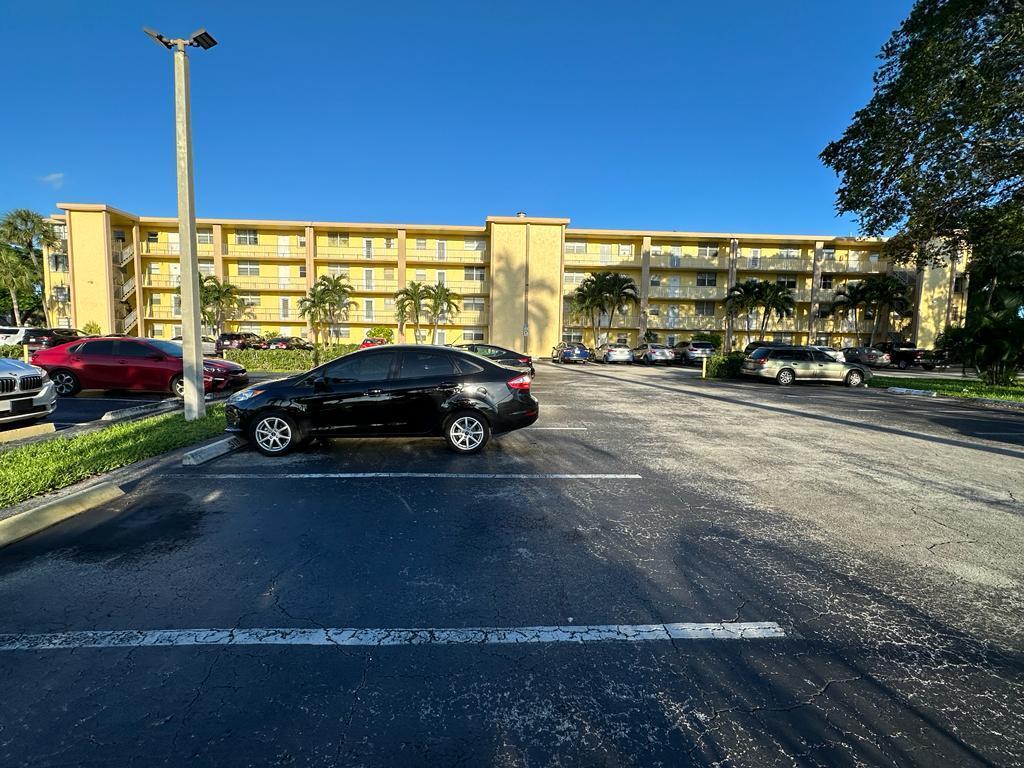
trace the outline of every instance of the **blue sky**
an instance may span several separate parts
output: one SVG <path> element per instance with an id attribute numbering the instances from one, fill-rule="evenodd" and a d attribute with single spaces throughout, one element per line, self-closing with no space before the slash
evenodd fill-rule
<path id="1" fill-rule="evenodd" d="M 193 113 L 197 205 L 200 216 L 476 224 L 488 215 L 568 216 L 577 227 L 843 234 L 857 231 L 855 222 L 834 215 L 835 176 L 816 157 L 869 97 L 878 49 L 911 8 L 911 0 L 736 0 L 726 3 L 658 2 L 386 2 L 176 2 L 71 2 L 5 3 L 0 16 L 5 33 L 0 65 L 13 92 L 0 132 L 5 151 L 0 170 L 0 210 L 23 206 L 50 213 L 56 201 L 103 202 L 146 215 L 175 215 L 171 57 L 142 34 L 144 24 L 176 37 L 205 25 L 221 45 L 192 53 Z"/>

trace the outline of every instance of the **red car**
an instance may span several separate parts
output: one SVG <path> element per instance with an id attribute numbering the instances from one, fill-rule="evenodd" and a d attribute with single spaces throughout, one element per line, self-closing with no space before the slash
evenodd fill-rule
<path id="1" fill-rule="evenodd" d="M 100 337 L 66 344 L 38 351 L 32 355 L 31 362 L 48 372 L 59 395 L 73 396 L 83 389 L 114 389 L 167 392 L 180 397 L 184 395 L 182 351 L 180 344 L 164 340 L 127 337 Z M 203 360 L 204 391 L 211 392 L 243 386 L 249 382 L 245 367 L 225 360 L 207 358 Z"/>
<path id="2" fill-rule="evenodd" d="M 366 337 L 359 346 L 360 349 L 381 345 L 384 345 L 388 343 L 386 339 L 381 337 Z"/>

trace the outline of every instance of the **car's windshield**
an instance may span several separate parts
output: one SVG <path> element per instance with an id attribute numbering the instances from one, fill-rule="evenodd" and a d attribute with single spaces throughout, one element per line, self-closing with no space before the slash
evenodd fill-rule
<path id="1" fill-rule="evenodd" d="M 180 343 L 158 339 L 146 339 L 149 344 L 165 354 L 172 357 L 182 357 L 182 347 Z"/>
<path id="2" fill-rule="evenodd" d="M 692 342 L 690 346 L 694 348 L 706 349 L 710 348 L 714 348 L 713 344 L 709 342 Z"/>

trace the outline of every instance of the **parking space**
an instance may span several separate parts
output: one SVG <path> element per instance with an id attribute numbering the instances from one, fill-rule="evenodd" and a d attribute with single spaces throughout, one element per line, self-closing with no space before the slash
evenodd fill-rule
<path id="1" fill-rule="evenodd" d="M 1012 414 L 908 400 L 870 390 L 700 381 L 696 369 L 543 365 L 534 384 L 542 415 L 534 427 L 495 438 L 481 455 L 456 457 L 437 440 L 334 440 L 274 461 L 244 450 L 195 469 L 165 463 L 131 484 L 124 499 L 5 550 L 0 565 L 0 676 L 8 693 L 0 704 L 0 764 L 84 762 L 151 765 L 167 760 L 316 765 L 560 764 L 775 764 L 783 754 L 794 764 L 1011 764 L 1022 759 L 1019 630 L 1022 576 L 1024 443 L 1014 443 L 1024 419 Z"/>

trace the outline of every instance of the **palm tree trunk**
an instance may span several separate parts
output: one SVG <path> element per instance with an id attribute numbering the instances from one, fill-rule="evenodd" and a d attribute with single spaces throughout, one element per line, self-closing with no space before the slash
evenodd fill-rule
<path id="1" fill-rule="evenodd" d="M 15 289 L 10 287 L 9 292 L 11 298 L 13 315 L 14 315 L 14 322 L 16 326 L 22 326 L 21 319 L 20 310 Z"/>
<path id="2" fill-rule="evenodd" d="M 876 304 L 870 337 L 869 338 L 869 346 L 873 347 L 875 343 L 878 329 L 880 322 L 880 306 Z"/>
<path id="3" fill-rule="evenodd" d="M 46 327 L 52 327 L 48 306 L 47 298 L 45 294 L 45 281 L 43 277 L 43 271 L 39 259 L 36 254 L 32 240 L 29 240 L 26 247 L 26 251 L 34 267 L 35 275 L 39 275 L 39 281 L 43 291 L 41 306 L 44 316 L 44 322 Z"/>

